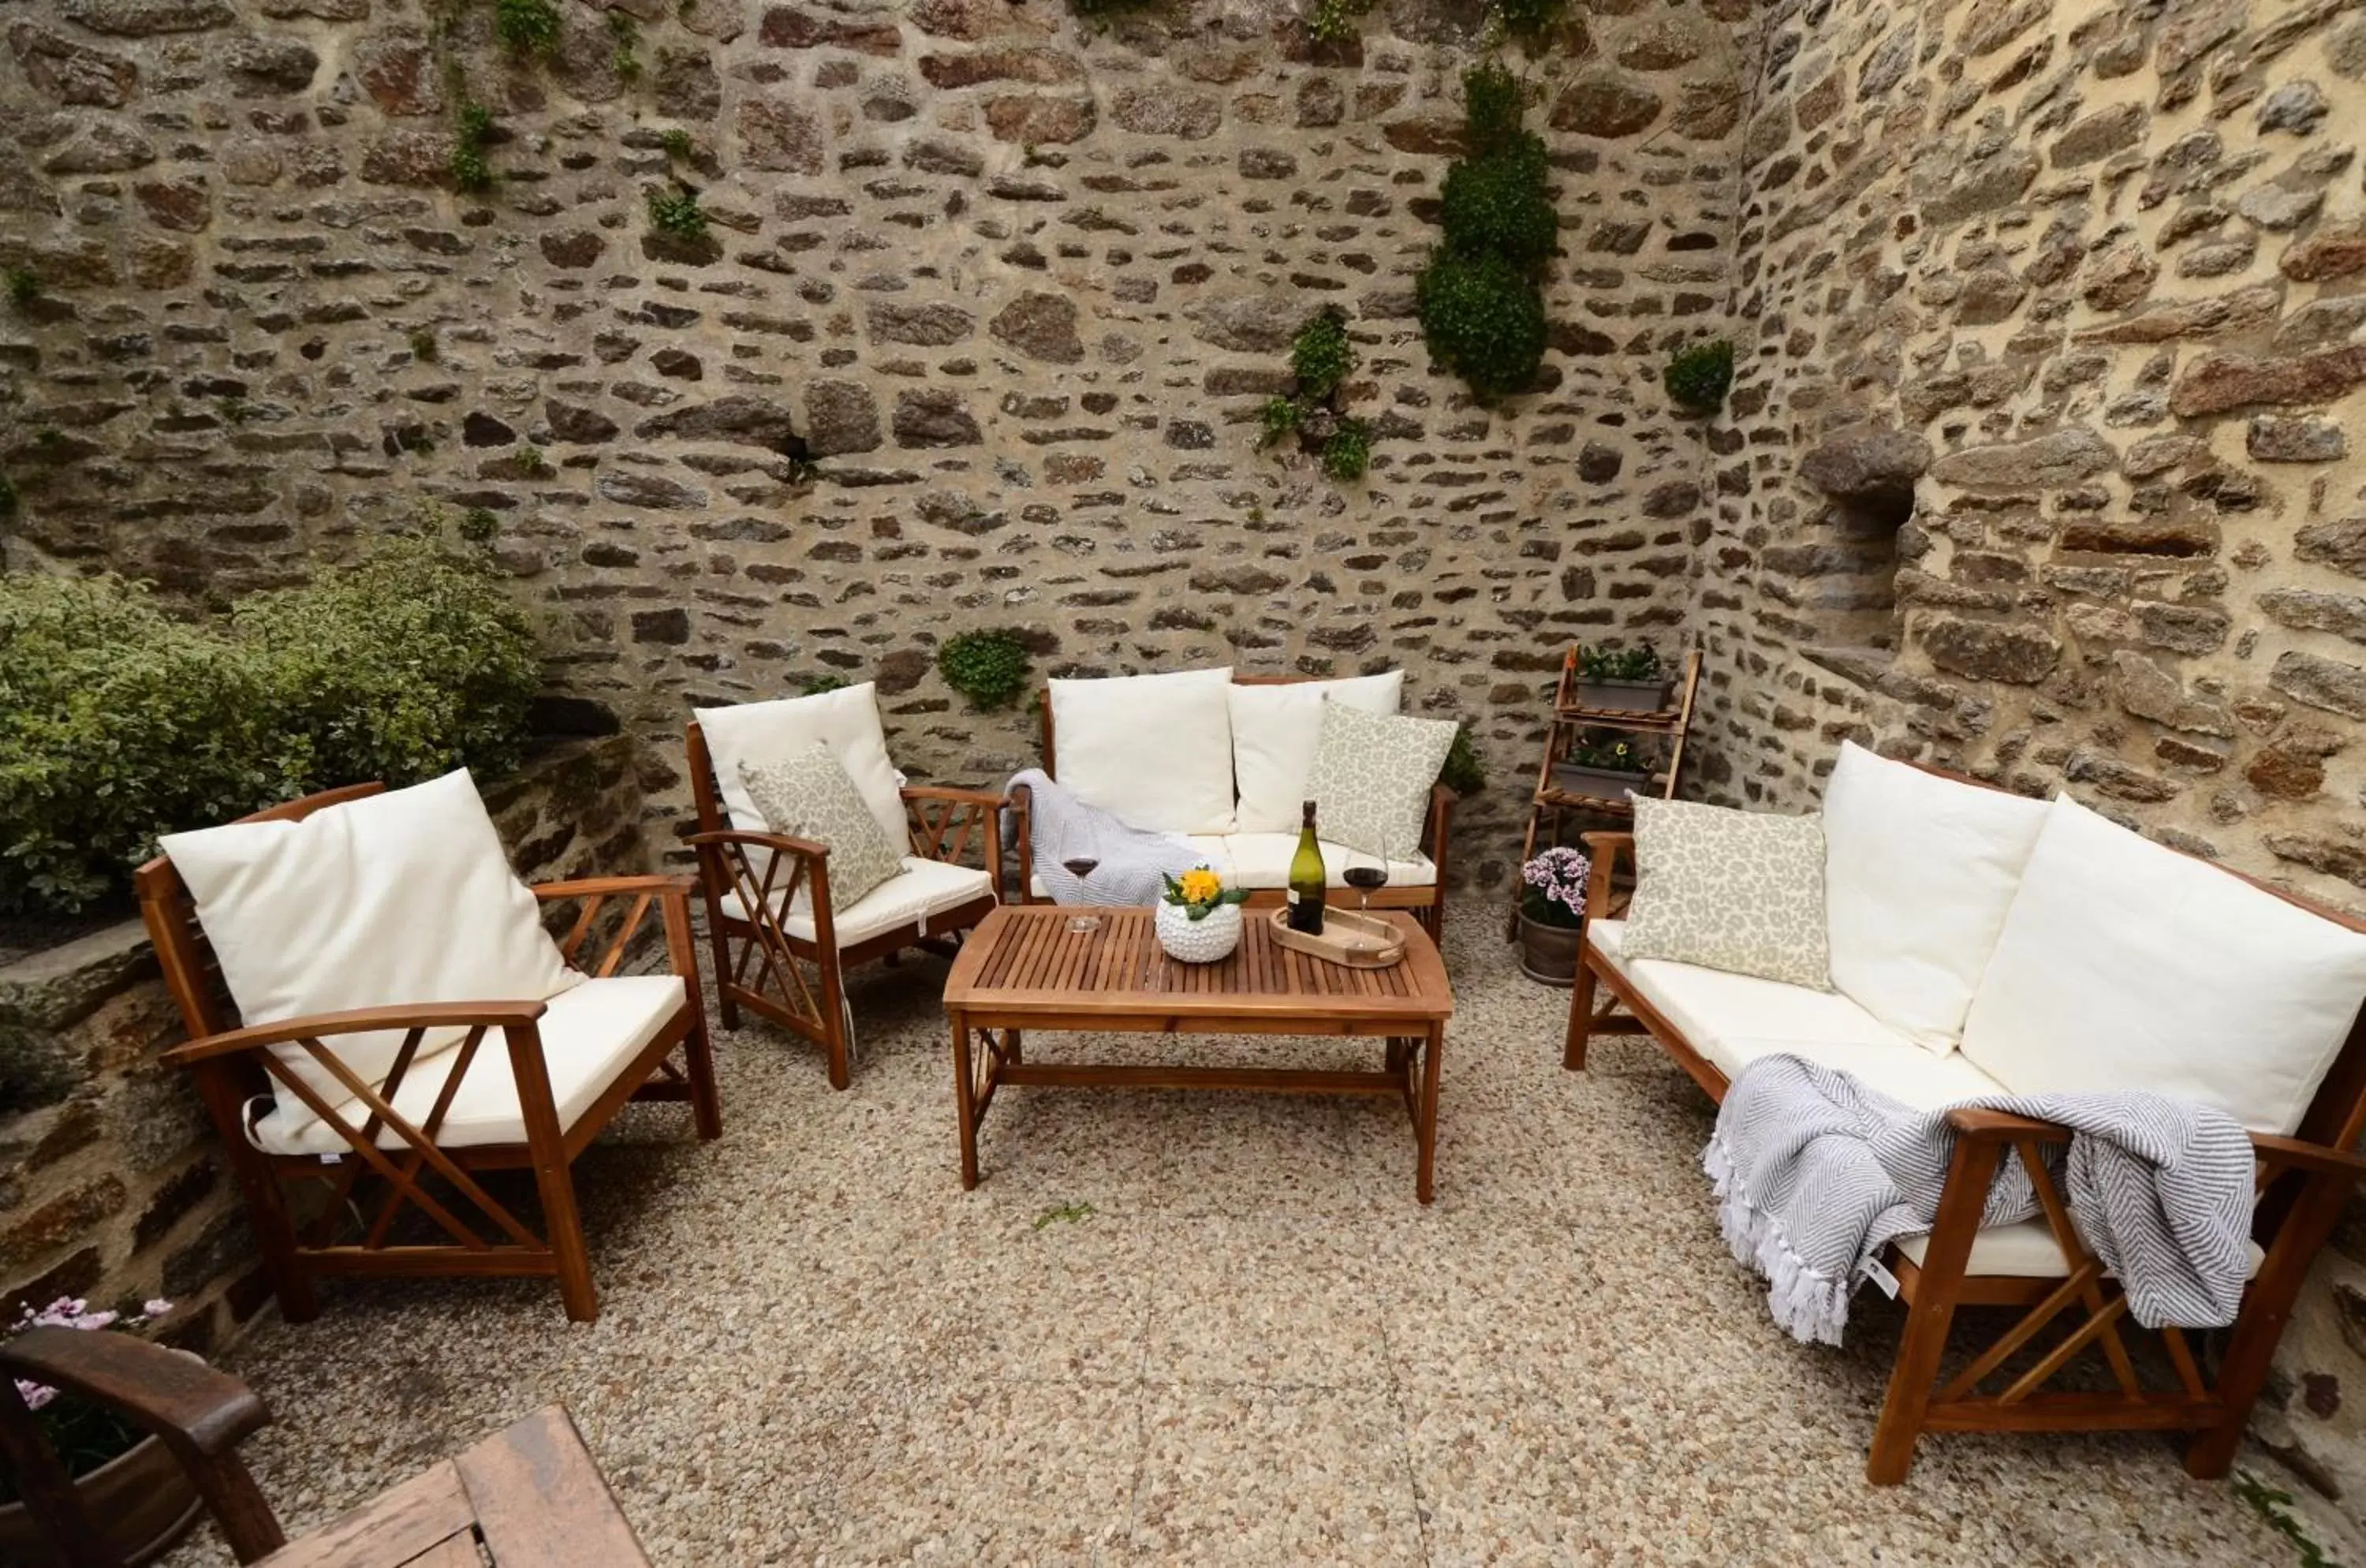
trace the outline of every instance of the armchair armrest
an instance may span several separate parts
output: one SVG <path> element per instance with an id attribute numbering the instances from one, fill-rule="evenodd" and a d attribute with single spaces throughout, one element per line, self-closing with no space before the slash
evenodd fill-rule
<path id="1" fill-rule="evenodd" d="M 2060 1124 L 2019 1116 L 2002 1111 L 1959 1106 L 1948 1111 L 1949 1123 L 1960 1138 L 1981 1143 L 2007 1144 L 2031 1139 L 2050 1143 L 2067 1142 L 2072 1135 L 2071 1129 Z"/>
<path id="2" fill-rule="evenodd" d="M 963 864 L 975 840 L 998 899 L 1002 883 L 1001 815 L 1006 804 L 1005 797 L 994 793 L 951 786 L 907 785 L 900 792 L 906 809 L 909 852 L 929 860 L 950 864 Z"/>
<path id="3" fill-rule="evenodd" d="M 1032 866 L 1031 840 L 1031 786 L 1016 784 L 1006 795 L 1006 809 L 1013 819 L 1012 846 L 1016 853 L 1015 895 L 1017 903 L 1031 903 L 1034 901 L 1031 886 Z M 1003 891 L 998 882 L 997 895 Z"/>
<path id="4" fill-rule="evenodd" d="M 819 842 L 766 831 L 734 829 L 721 829 L 685 835 L 681 841 L 697 848 L 736 846 L 765 848 L 777 852 L 820 860 L 828 856 L 828 847 Z"/>
<path id="5" fill-rule="evenodd" d="M 1451 813 L 1459 797 L 1452 790 L 1441 784 L 1432 784 L 1425 827 L 1425 847 L 1443 883 Z"/>
<path id="6" fill-rule="evenodd" d="M 670 891 L 686 894 L 695 886 L 695 879 L 688 875 L 640 874 L 581 879 L 530 885 L 536 897 L 545 901 L 627 894 L 648 894 L 660 896 Z"/>
<path id="7" fill-rule="evenodd" d="M 2293 1138 L 2253 1133 L 2249 1134 L 2256 1155 L 2265 1163 L 2352 1180 L 2366 1177 L 2366 1158 L 2352 1153 Z"/>
<path id="8" fill-rule="evenodd" d="M 163 1052 L 160 1060 L 180 1066 L 300 1040 L 373 1031 L 483 1027 L 505 1030 L 535 1024 L 546 1010 L 545 1001 L 529 999 L 406 1004 L 315 1014 L 212 1034 Z"/>
<path id="9" fill-rule="evenodd" d="M 921 785 L 902 786 L 900 793 L 905 801 L 927 800 L 965 804 L 998 811 L 1008 803 L 1005 796 L 987 792 L 951 786 Z"/>
<path id="10" fill-rule="evenodd" d="M 197 1359 L 124 1334 L 86 1332 L 53 1326 L 27 1329 L 0 1347 L 0 1366 L 15 1376 L 54 1386 L 117 1411 L 169 1444 L 176 1452 L 209 1457 L 225 1453 L 272 1419 L 262 1401 L 242 1382 Z"/>

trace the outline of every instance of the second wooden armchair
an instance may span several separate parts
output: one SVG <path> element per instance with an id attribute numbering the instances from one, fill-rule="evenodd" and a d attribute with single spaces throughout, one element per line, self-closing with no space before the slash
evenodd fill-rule
<path id="1" fill-rule="evenodd" d="M 842 977 L 849 967 L 918 946 L 941 951 L 997 906 L 1002 881 L 999 795 L 954 788 L 904 785 L 889 761 L 873 686 L 868 683 L 802 697 L 698 711 L 686 734 L 688 769 L 700 830 L 687 840 L 698 852 L 723 1026 L 736 1029 L 742 1006 L 822 1046 L 833 1088 L 849 1087 L 853 1029 Z M 901 872 L 841 908 L 832 899 L 828 845 L 771 831 L 743 781 L 742 770 L 788 757 L 818 742 L 827 744 L 884 830 L 906 852 Z"/>

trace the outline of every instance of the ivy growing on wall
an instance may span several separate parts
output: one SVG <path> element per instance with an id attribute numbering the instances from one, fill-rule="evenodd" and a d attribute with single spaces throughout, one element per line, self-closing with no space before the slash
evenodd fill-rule
<path id="1" fill-rule="evenodd" d="M 1696 412 L 1713 412 L 1722 406 L 1734 376 L 1734 348 L 1729 340 L 1720 339 L 1685 345 L 1673 353 L 1662 374 L 1663 384 L 1673 400 L 1684 410 Z"/>
<path id="2" fill-rule="evenodd" d="M 1261 446 L 1270 446 L 1295 435 L 1300 450 L 1318 456 L 1325 475 L 1342 483 L 1361 478 L 1369 467 L 1371 440 L 1369 426 L 1344 412 L 1346 384 L 1358 359 L 1347 333 L 1346 313 L 1335 306 L 1326 306 L 1302 323 L 1291 344 L 1292 391 L 1269 399 L 1260 414 Z"/>
<path id="3" fill-rule="evenodd" d="M 1460 376 L 1482 401 L 1528 389 L 1538 373 L 1548 336 L 1540 277 L 1557 245 L 1558 220 L 1547 191 L 1548 162 L 1542 141 L 1523 128 L 1527 96 L 1522 83 L 1500 62 L 1485 62 L 1464 73 L 1466 154 L 1449 166 L 1442 192 L 1440 217 L 1443 237 L 1416 279 L 1416 306 L 1433 361 Z"/>
<path id="4" fill-rule="evenodd" d="M 936 665 L 947 684 L 968 699 L 975 710 L 988 711 L 1008 706 L 1027 686 L 1031 660 L 1026 645 L 1008 630 L 963 632 L 946 639 L 939 648 Z"/>
<path id="5" fill-rule="evenodd" d="M 479 193 L 491 187 L 495 176 L 484 151 L 495 127 L 490 112 L 479 103 L 465 102 L 457 113 L 455 142 L 448 167 L 454 187 L 464 193 Z"/>

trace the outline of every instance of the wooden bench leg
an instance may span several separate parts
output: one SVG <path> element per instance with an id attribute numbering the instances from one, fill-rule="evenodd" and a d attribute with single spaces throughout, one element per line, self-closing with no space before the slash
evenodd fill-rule
<path id="1" fill-rule="evenodd" d="M 2274 1351 L 2312 1261 L 2331 1234 L 2345 1208 L 2351 1184 L 2347 1179 L 2320 1176 L 2309 1178 L 2278 1231 L 2259 1273 L 2248 1290 L 2218 1373 L 2215 1391 L 2225 1406 L 2217 1425 L 2196 1435 L 2184 1459 L 2188 1473 L 2199 1479 L 2223 1479 L 2229 1472 L 2247 1428 L 2251 1409 L 2271 1367 Z"/>
<path id="2" fill-rule="evenodd" d="M 1957 1142 L 1908 1314 L 1907 1322 L 1868 1459 L 1866 1478 L 1876 1485 L 1894 1485 L 1905 1481 L 1931 1401 L 1964 1274 L 2001 1149 L 1999 1144 L 1964 1137 Z"/>
<path id="3" fill-rule="evenodd" d="M 851 1086 L 850 1048 L 844 1023 L 845 1014 L 839 956 L 834 953 L 822 955 L 820 965 L 822 984 L 822 1021 L 829 1082 L 834 1089 L 844 1090 Z"/>
<path id="4" fill-rule="evenodd" d="M 1572 989 L 1564 1054 L 1564 1068 L 1580 1072 L 1585 1068 L 1587 1045 L 1593 1023 L 1595 978 L 1581 952 Z"/>

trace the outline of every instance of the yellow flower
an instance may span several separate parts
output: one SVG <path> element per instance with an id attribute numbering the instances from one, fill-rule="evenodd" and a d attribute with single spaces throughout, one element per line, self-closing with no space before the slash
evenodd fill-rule
<path id="1" fill-rule="evenodd" d="M 1193 904 L 1210 902 L 1218 897 L 1222 890 L 1222 879 L 1211 870 L 1203 866 L 1184 873 L 1179 880 L 1185 901 Z"/>

